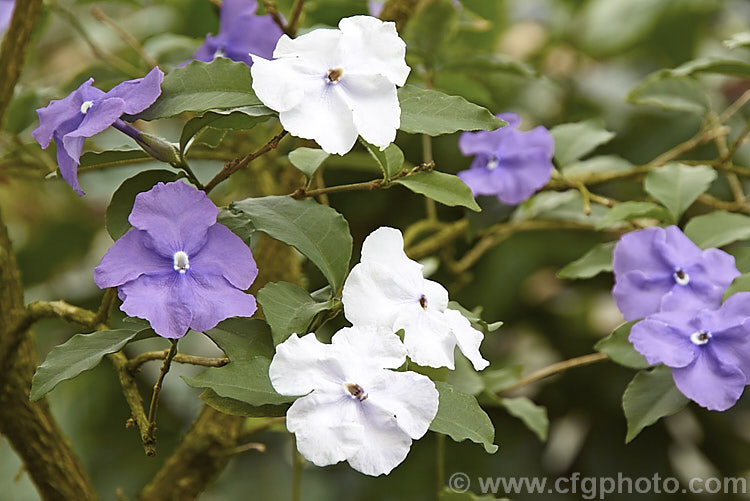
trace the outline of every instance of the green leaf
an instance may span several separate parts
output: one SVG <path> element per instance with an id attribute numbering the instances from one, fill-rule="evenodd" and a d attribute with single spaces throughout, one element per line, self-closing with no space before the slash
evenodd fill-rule
<path id="1" fill-rule="evenodd" d="M 514 398 L 500 398 L 499 401 L 504 408 L 513 416 L 519 419 L 542 441 L 546 441 L 549 427 L 549 421 L 546 408 L 538 405 L 526 397 L 516 397 Z"/>
<path id="2" fill-rule="evenodd" d="M 49 353 L 43 363 L 39 366 L 34 374 L 29 398 L 32 402 L 40 399 L 62 381 L 74 378 L 80 374 L 97 366 L 105 355 L 119 351 L 131 339 L 136 336 L 137 331 L 124 329 L 100 331 L 89 334 L 77 334 L 64 343 L 53 348 Z"/>
<path id="3" fill-rule="evenodd" d="M 394 182 L 402 185 L 416 193 L 424 195 L 436 201 L 448 206 L 463 206 L 477 212 L 481 211 L 470 189 L 461 179 L 454 175 L 435 171 L 429 171 L 427 172 L 421 172 L 402 178 L 395 180 Z"/>
<path id="4" fill-rule="evenodd" d="M 750 217 L 744 215 L 720 211 L 716 211 L 706 215 L 694 217 L 687 223 L 684 229 L 684 233 L 698 246 L 703 249 L 714 247 L 721 247 L 739 240 L 750 239 Z"/>
<path id="5" fill-rule="evenodd" d="M 420 133 L 434 136 L 453 133 L 462 130 L 493 130 L 508 124 L 491 114 L 487 109 L 472 103 L 459 96 L 451 96 L 434 90 L 422 89 L 408 83 L 397 91 L 401 108 L 401 121 L 400 130 L 409 133 Z"/>
<path id="6" fill-rule="evenodd" d="M 154 159 L 141 149 L 132 149 L 128 150 L 117 150 L 101 152 L 85 152 L 80 159 L 79 169 L 86 168 L 103 168 L 120 165 L 126 165 L 138 162 L 150 161 Z"/>
<path id="7" fill-rule="evenodd" d="M 591 278 L 602 272 L 612 271 L 612 253 L 616 242 L 608 242 L 596 245 L 580 258 L 568 264 L 557 272 L 557 277 L 567 279 Z"/>
<path id="8" fill-rule="evenodd" d="M 457 27 L 457 21 L 459 12 L 451 0 L 429 0 L 422 3 L 407 25 L 403 37 L 407 42 L 410 51 L 414 50 L 425 58 L 432 58 L 436 50 L 448 40 Z"/>
<path id="9" fill-rule="evenodd" d="M 404 154 L 396 145 L 392 143 L 384 150 L 380 152 L 379 148 L 363 140 L 362 142 L 368 151 L 375 160 L 382 171 L 384 175 L 385 179 L 389 179 L 401 171 L 404 164 Z"/>
<path id="10" fill-rule="evenodd" d="M 680 111 L 704 115 L 709 108 L 709 104 L 706 89 L 696 80 L 690 76 L 675 77 L 671 75 L 670 70 L 662 70 L 647 77 L 629 93 L 627 100 L 634 104 L 656 106 L 665 110 Z"/>
<path id="11" fill-rule="evenodd" d="M 495 370 L 487 370 L 480 372 L 485 382 L 485 388 L 487 392 L 493 393 L 497 393 L 511 387 L 520 380 L 523 370 L 523 365 L 518 364 L 509 366 Z"/>
<path id="12" fill-rule="evenodd" d="M 674 414 L 687 405 L 688 399 L 678 390 L 673 381 L 671 368 L 664 366 L 659 366 L 650 371 L 641 371 L 637 373 L 624 392 L 622 403 L 628 425 L 626 443 L 632 441 L 644 428 L 653 424 L 661 418 Z"/>
<path id="13" fill-rule="evenodd" d="M 536 194 L 518 206 L 511 216 L 511 221 L 521 221 L 534 219 L 574 221 L 594 226 L 607 214 L 610 209 L 599 205 L 591 205 L 591 215 L 585 215 L 583 203 L 579 190 L 569 190 L 562 192 L 543 191 Z"/>
<path id="14" fill-rule="evenodd" d="M 250 220 L 245 214 L 232 212 L 229 208 L 220 207 L 217 219 L 217 222 L 225 226 L 238 236 L 250 247 L 252 247 L 252 236 L 255 231 L 255 228 Z"/>
<path id="15" fill-rule="evenodd" d="M 220 57 L 210 62 L 194 61 L 181 68 L 176 68 L 167 74 L 161 86 L 162 92 L 156 102 L 143 112 L 132 117 L 145 120 L 171 117 L 187 111 L 201 114 L 207 111 L 245 107 L 251 107 L 254 115 L 275 115 L 275 112 L 265 107 L 252 90 L 252 80 L 249 67 L 245 63 L 233 61 Z"/>
<path id="16" fill-rule="evenodd" d="M 632 201 L 629 201 L 616 204 L 601 220 L 596 227 L 597 230 L 603 229 L 615 223 L 641 218 L 654 218 L 663 221 L 671 221 L 673 218 L 672 214 L 663 207 L 650 202 Z"/>
<path id="17" fill-rule="evenodd" d="M 745 31 L 736 33 L 726 40 L 722 42 L 724 46 L 731 50 L 740 47 L 746 47 L 750 46 L 750 31 Z"/>
<path id="18" fill-rule="evenodd" d="M 632 327 L 636 322 L 627 322 L 622 324 L 606 337 L 600 340 L 595 344 L 594 349 L 609 356 L 613 361 L 623 366 L 635 369 L 644 369 L 651 366 L 641 354 L 637 352 L 628 339 L 629 334 Z"/>
<path id="19" fill-rule="evenodd" d="M 263 309 L 263 313 L 271 329 L 275 346 L 286 340 L 291 334 L 296 333 L 301 336 L 309 332 L 308 330 L 314 319 L 319 313 L 333 308 L 334 300 L 319 302 L 314 299 L 303 289 L 293 284 L 284 282 L 266 284 L 257 294 L 257 298 Z"/>
<path id="20" fill-rule="evenodd" d="M 256 406 L 251 405 L 241 401 L 230 398 L 220 396 L 215 392 L 207 387 L 199 396 L 207 405 L 223 413 L 231 415 L 249 417 L 280 417 L 285 416 L 290 404 L 271 405 L 271 404 Z"/>
<path id="21" fill-rule="evenodd" d="M 179 175 L 174 172 L 166 170 L 149 170 L 140 172 L 122 183 L 113 194 L 105 215 L 105 224 L 107 231 L 113 240 L 120 239 L 131 227 L 128 218 L 132 210 L 135 199 L 138 194 L 149 190 L 155 185 L 160 182 L 168 183 L 176 180 Z"/>
<path id="22" fill-rule="evenodd" d="M 465 308 L 456 301 L 449 301 L 447 307 L 458 311 L 471 322 L 473 327 L 485 333 L 493 332 L 500 328 L 503 324 L 502 320 L 491 323 L 488 323 L 479 316 L 481 313 L 482 307 L 475 308 L 476 313 Z"/>
<path id="23" fill-rule="evenodd" d="M 264 232 L 273 238 L 296 248 L 318 267 L 331 285 L 335 294 L 340 290 L 348 270 L 353 244 L 348 224 L 344 217 L 333 209 L 311 200 L 298 200 L 285 196 L 271 196 L 267 197 L 251 198 L 231 203 L 230 208 L 233 212 L 245 214 L 256 230 Z"/>
<path id="24" fill-rule="evenodd" d="M 291 164 L 305 174 L 308 179 L 310 179 L 323 162 L 328 158 L 329 154 L 320 149 L 302 147 L 294 150 L 289 153 L 288 157 Z"/>
<path id="25" fill-rule="evenodd" d="M 717 176 L 716 171 L 711 167 L 702 165 L 692 166 L 676 163 L 670 163 L 648 173 L 645 179 L 644 186 L 646 191 L 665 206 L 673 216 L 673 222 L 677 222 L 686 209 L 703 193 L 708 189 Z"/>
<path id="26" fill-rule="evenodd" d="M 247 108 L 251 114 L 243 112 L 244 107 L 239 109 L 219 111 L 210 111 L 201 117 L 194 118 L 188 121 L 183 128 L 180 138 L 180 153 L 183 157 L 195 141 L 205 142 L 201 139 L 205 129 L 214 130 L 247 130 L 268 119 L 270 115 L 252 115 L 252 113 L 258 111 L 254 108 Z M 212 146 L 216 143 L 208 142 Z"/>
<path id="27" fill-rule="evenodd" d="M 255 406 L 284 404 L 293 401 L 295 397 L 282 396 L 274 391 L 268 374 L 270 363 L 268 358 L 258 356 L 246 360 L 234 361 L 220 368 L 210 368 L 194 377 L 181 376 L 189 386 L 195 388 L 209 388 L 222 397 L 231 398 Z"/>
<path id="28" fill-rule="evenodd" d="M 725 300 L 735 293 L 740 292 L 750 292 L 750 273 L 744 273 L 734 279 L 723 295 L 723 300 Z"/>
<path id="29" fill-rule="evenodd" d="M 599 146 L 608 142 L 615 137 L 615 133 L 608 131 L 602 127 L 601 123 L 595 120 L 590 120 L 582 122 L 561 124 L 549 129 L 554 139 L 555 147 L 555 151 L 554 155 L 560 165 L 565 166 L 572 163 L 593 151 Z"/>
<path id="30" fill-rule="evenodd" d="M 209 330 L 205 333 L 215 344 L 221 348 L 232 362 L 249 360 L 257 356 L 265 357 L 270 359 L 275 355 L 269 327 L 266 323 L 259 319 L 241 318 L 228 318 L 221 322 L 214 328 Z"/>
<path id="31" fill-rule="evenodd" d="M 492 422 L 476 401 L 475 397 L 462 392 L 443 382 L 435 382 L 436 387 L 439 393 L 439 406 L 437 414 L 430 426 L 430 430 L 450 436 L 454 441 L 458 442 L 468 439 L 483 446 L 488 453 L 495 453 L 499 447 L 493 443 L 495 431 Z"/>
<path id="32" fill-rule="evenodd" d="M 738 270 L 742 273 L 750 273 L 750 247 L 734 247 L 726 250 L 727 252 L 735 257 L 735 264 Z"/>
<path id="33" fill-rule="evenodd" d="M 685 76 L 702 73 L 707 73 L 728 75 L 746 77 L 750 76 L 750 65 L 745 61 L 728 59 L 713 57 L 706 57 L 689 61 L 673 69 L 667 71 L 673 76 Z"/>

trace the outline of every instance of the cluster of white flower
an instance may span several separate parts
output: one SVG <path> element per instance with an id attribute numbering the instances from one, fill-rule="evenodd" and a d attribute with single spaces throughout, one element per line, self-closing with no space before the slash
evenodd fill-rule
<path id="1" fill-rule="evenodd" d="M 426 366 L 454 368 L 454 352 L 457 345 L 478 371 L 488 366 L 478 350 L 484 334 L 470 326 L 469 321 L 458 312 L 447 308 L 448 292 L 439 284 L 424 278 L 421 265 L 405 256 L 401 231 L 383 226 L 368 236 L 363 245 L 360 263 L 354 267 L 344 285 L 343 300 L 345 316 L 354 326 L 335 333 L 330 345 L 320 343 L 312 333 L 299 337 L 295 334 L 279 345 L 270 368 L 270 377 L 275 390 L 283 395 L 306 395 L 294 402 L 287 414 L 287 428 L 296 435 L 298 448 L 302 455 L 320 467 L 347 460 L 352 467 L 368 475 L 387 474 L 406 457 L 412 440 L 424 436 L 438 409 L 438 393 L 431 379 L 417 373 L 392 371 L 404 365 L 407 354 L 413 362 Z M 403 329 L 403 341 L 395 334 Z"/>

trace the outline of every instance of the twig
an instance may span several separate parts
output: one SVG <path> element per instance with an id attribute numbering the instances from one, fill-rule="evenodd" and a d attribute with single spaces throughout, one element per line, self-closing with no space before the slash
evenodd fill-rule
<path id="1" fill-rule="evenodd" d="M 221 452 L 221 454 L 226 455 L 235 455 L 251 450 L 255 450 L 262 453 L 266 451 L 266 445 L 262 443 L 251 442 L 227 449 Z"/>
<path id="2" fill-rule="evenodd" d="M 125 398 L 131 411 L 131 418 L 127 423 L 135 423 L 138 428 L 146 455 L 153 456 L 156 454 L 155 443 L 155 438 L 149 433 L 149 422 L 143 408 L 143 401 L 135 379 L 129 369 L 127 357 L 121 352 L 111 354 L 106 356 L 113 364 L 115 368 L 122 387 Z"/>
<path id="3" fill-rule="evenodd" d="M 220 183 L 225 180 L 233 174 L 245 167 L 252 161 L 266 153 L 276 148 L 283 137 L 287 135 L 287 131 L 283 130 L 275 136 L 267 143 L 257 151 L 249 154 L 241 159 L 236 159 L 226 163 L 221 171 L 214 176 L 205 187 L 204 191 L 208 193 Z"/>
<path id="4" fill-rule="evenodd" d="M 527 376 L 521 379 L 515 384 L 497 393 L 498 396 L 510 393 L 516 390 L 545 378 L 565 371 L 572 368 L 583 366 L 610 359 L 605 353 L 593 353 L 556 363 L 549 366 L 533 372 Z"/>
<path id="5" fill-rule="evenodd" d="M 142 46 L 135 37 L 118 25 L 102 11 L 96 7 L 91 7 L 91 13 L 96 19 L 112 28 L 122 40 L 138 53 L 143 60 L 151 69 L 158 65 L 158 62 L 145 52 Z"/>
<path id="6" fill-rule="evenodd" d="M 171 339 L 171 346 L 163 363 L 158 377 L 153 389 L 153 393 L 149 409 L 148 418 L 148 435 L 153 438 L 155 443 L 156 417 L 159 397 L 162 386 L 163 380 L 170 368 L 172 360 L 175 356 L 177 351 L 177 339 Z"/>
<path id="7" fill-rule="evenodd" d="M 209 367 L 221 367 L 229 363 L 229 358 L 209 358 L 183 354 L 176 354 L 173 358 L 173 362 L 178 363 Z M 128 361 L 128 369 L 131 373 L 135 373 L 144 363 L 157 360 L 163 360 L 169 355 L 170 349 L 164 349 L 166 350 L 146 352 L 140 354 Z"/>
<path id="8" fill-rule="evenodd" d="M 288 27 L 278 11 L 278 7 L 274 1 L 265 1 L 264 5 L 268 14 L 271 15 L 272 19 L 279 28 L 288 36 L 293 37 L 293 35 L 288 31 Z"/>

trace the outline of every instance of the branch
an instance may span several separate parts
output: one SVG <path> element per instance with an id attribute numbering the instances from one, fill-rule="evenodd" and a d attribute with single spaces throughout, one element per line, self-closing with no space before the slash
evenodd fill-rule
<path id="1" fill-rule="evenodd" d="M 121 352 L 116 353 L 107 355 L 107 357 L 113 364 L 118 375 L 126 401 L 131 411 L 131 418 L 126 422 L 126 427 L 131 427 L 133 423 L 137 426 L 146 455 L 153 457 L 156 453 L 154 437 L 148 433 L 149 427 L 149 422 L 143 408 L 143 401 L 135 379 L 129 369 L 127 357 Z"/>
<path id="2" fill-rule="evenodd" d="M 302 16 L 304 9 L 305 0 L 296 0 L 292 8 L 291 18 L 289 22 L 285 31 L 290 37 L 296 36 L 297 31 L 301 22 Z"/>
<path id="3" fill-rule="evenodd" d="M 192 365 L 208 367 L 222 367 L 230 362 L 228 358 L 209 358 L 183 354 L 176 354 L 172 361 L 176 363 L 188 364 Z M 167 356 L 170 350 L 166 350 L 146 352 L 140 354 L 128 361 L 128 369 L 132 374 L 139 370 L 140 366 L 147 362 L 157 360 L 164 360 Z"/>
<path id="4" fill-rule="evenodd" d="M 149 409 L 148 420 L 148 429 L 147 433 L 154 442 L 156 441 L 155 435 L 156 427 L 156 414 L 158 407 L 158 403 L 163 381 L 171 366 L 172 359 L 176 356 L 178 339 L 170 339 L 171 345 L 166 357 L 165 357 L 158 377 L 153 389 L 152 397 Z"/>
<path id="5" fill-rule="evenodd" d="M 591 354 L 582 356 L 560 362 L 538 370 L 521 379 L 515 384 L 497 393 L 498 397 L 510 393 L 516 390 L 545 378 L 568 370 L 572 368 L 584 366 L 609 359 L 607 355 L 603 353 L 593 353 Z"/>

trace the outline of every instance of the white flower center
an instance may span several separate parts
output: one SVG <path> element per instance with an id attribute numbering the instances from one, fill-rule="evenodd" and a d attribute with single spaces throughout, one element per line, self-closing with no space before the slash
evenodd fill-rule
<path id="1" fill-rule="evenodd" d="M 353 399 L 356 399 L 360 401 L 363 401 L 368 398 L 368 395 L 360 385 L 353 383 L 344 383 L 343 385 L 345 389 Z"/>
<path id="2" fill-rule="evenodd" d="M 214 57 L 214 59 L 218 57 L 224 57 L 225 55 L 225 49 L 223 46 L 215 50 L 213 57 Z"/>
<path id="3" fill-rule="evenodd" d="M 689 276 L 682 268 L 677 268 L 674 273 L 673 277 L 676 283 L 683 286 L 688 284 L 690 280 Z"/>
<path id="4" fill-rule="evenodd" d="M 89 109 L 94 105 L 94 101 L 89 100 L 82 103 L 80 110 L 82 114 L 86 114 Z"/>
<path id="5" fill-rule="evenodd" d="M 428 304 L 426 296 L 423 293 L 419 299 L 419 303 L 423 310 L 426 310 Z"/>
<path id="6" fill-rule="evenodd" d="M 343 74 L 343 68 L 338 67 L 332 69 L 328 71 L 327 76 L 328 81 L 332 83 L 338 83 L 341 78 Z"/>
<path id="7" fill-rule="evenodd" d="M 174 254 L 174 270 L 184 275 L 190 267 L 188 254 L 183 251 L 179 251 Z"/>
<path id="8" fill-rule="evenodd" d="M 703 345 L 709 342 L 713 335 L 709 331 L 701 330 L 691 334 L 690 338 L 691 342 L 697 345 Z"/>
<path id="9" fill-rule="evenodd" d="M 493 155 L 490 159 L 486 166 L 488 170 L 492 170 L 496 168 L 497 167 L 499 162 L 496 156 Z"/>

